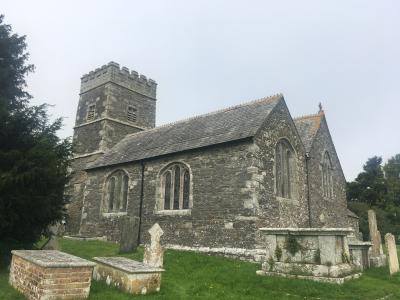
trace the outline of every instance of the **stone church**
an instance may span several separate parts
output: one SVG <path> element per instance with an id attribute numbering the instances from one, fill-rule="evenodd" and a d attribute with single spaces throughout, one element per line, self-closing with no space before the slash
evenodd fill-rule
<path id="1" fill-rule="evenodd" d="M 157 82 L 112 62 L 82 77 L 80 94 L 73 139 L 75 145 L 71 177 L 67 192 L 69 198 L 67 226 L 67 233 L 89 237 L 105 237 L 115 241 L 119 239 L 119 226 L 121 219 L 128 215 L 140 217 L 138 240 L 145 243 L 147 229 L 157 221 L 164 230 L 163 243 L 170 247 L 192 249 L 207 248 L 210 252 L 223 248 L 232 249 L 232 253 L 250 253 L 260 246 L 258 227 L 351 227 L 358 233 L 358 218 L 346 208 L 345 179 L 322 108 L 315 114 L 293 118 L 286 105 L 283 95 L 276 95 L 165 125 L 155 127 Z"/>

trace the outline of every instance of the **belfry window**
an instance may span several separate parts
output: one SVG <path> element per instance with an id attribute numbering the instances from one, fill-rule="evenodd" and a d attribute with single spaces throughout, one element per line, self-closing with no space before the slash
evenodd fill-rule
<path id="1" fill-rule="evenodd" d="M 333 170 L 331 161 L 329 153 L 326 151 L 323 156 L 322 165 L 322 180 L 323 194 L 324 196 L 329 198 L 333 197 L 333 183 L 332 170 Z"/>
<path id="2" fill-rule="evenodd" d="M 127 113 L 127 117 L 128 121 L 132 122 L 136 122 L 137 118 L 137 109 L 133 106 L 128 106 Z"/>
<path id="3" fill-rule="evenodd" d="M 95 104 L 92 104 L 88 106 L 87 117 L 87 121 L 90 121 L 95 119 Z"/>
<path id="4" fill-rule="evenodd" d="M 281 139 L 277 144 L 275 150 L 275 167 L 276 189 L 276 195 L 283 198 L 293 198 L 295 194 L 295 156 L 294 151 L 290 143 L 285 139 Z"/>
<path id="5" fill-rule="evenodd" d="M 103 211 L 108 213 L 117 212 L 127 212 L 128 193 L 129 181 L 129 177 L 123 170 L 118 170 L 114 172 L 107 178 L 104 199 L 104 207 Z"/>
<path id="6" fill-rule="evenodd" d="M 187 209 L 191 208 L 190 200 L 191 178 L 190 172 L 187 166 L 181 163 L 176 163 L 169 165 L 161 174 L 160 179 L 161 193 L 162 197 L 162 202 L 160 206 L 165 210 L 178 210 Z"/>

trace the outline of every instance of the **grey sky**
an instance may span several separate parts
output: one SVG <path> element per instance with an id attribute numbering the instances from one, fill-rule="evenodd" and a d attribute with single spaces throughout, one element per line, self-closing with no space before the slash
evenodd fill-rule
<path id="1" fill-rule="evenodd" d="M 34 1 L 2 0 L 0 13 L 5 14 L 5 22 L 11 24 L 15 32 L 26 35 L 32 64 L 36 64 L 36 72 L 28 78 L 29 90 L 35 98 L 34 103 L 45 102 L 56 105 L 50 110 L 54 117 L 65 116 L 65 126 L 61 136 L 72 135 L 81 75 L 113 60 L 156 80 L 158 84 L 157 125 L 278 93 L 283 93 L 293 117 L 318 112 L 318 102 L 322 102 L 330 128 L 347 180 L 352 180 L 360 171 L 367 158 L 377 154 L 386 158 L 400 152 L 400 1 L 175 1 Z"/>

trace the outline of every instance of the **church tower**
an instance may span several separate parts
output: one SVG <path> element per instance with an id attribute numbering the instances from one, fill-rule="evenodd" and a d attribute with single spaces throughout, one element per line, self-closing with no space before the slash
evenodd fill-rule
<path id="1" fill-rule="evenodd" d="M 81 83 L 80 98 L 78 106 L 74 131 L 75 158 L 89 156 L 102 153 L 113 146 L 128 134 L 155 127 L 156 94 L 156 82 L 151 79 L 148 80 L 144 75 L 140 75 L 135 71 L 129 72 L 129 68 L 123 67 L 121 70 L 117 63 L 112 62 L 85 75 L 81 78 Z"/>
<path id="2" fill-rule="evenodd" d="M 155 127 L 156 101 L 156 82 L 125 67 L 120 68 L 119 64 L 111 62 L 81 77 L 80 96 L 77 111 L 73 137 L 73 147 L 74 156 L 71 163 L 72 170 L 70 183 L 66 188 L 66 193 L 69 199 L 68 209 L 67 232 L 72 233 L 77 233 L 79 229 L 84 186 L 86 181 L 86 174 L 84 170 L 88 164 L 94 161 L 126 136 L 130 134 Z"/>

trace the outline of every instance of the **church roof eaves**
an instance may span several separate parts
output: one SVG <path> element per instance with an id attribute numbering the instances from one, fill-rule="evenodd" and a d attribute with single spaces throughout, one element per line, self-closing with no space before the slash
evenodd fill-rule
<path id="1" fill-rule="evenodd" d="M 234 106 L 160 126 L 150 129 L 128 135 L 93 163 L 86 168 L 93 169 L 147 159 L 180 152 L 248 138 L 253 137 L 269 114 L 280 100 L 284 98 L 282 94 L 278 94 L 270 97 L 260 99 Z"/>

